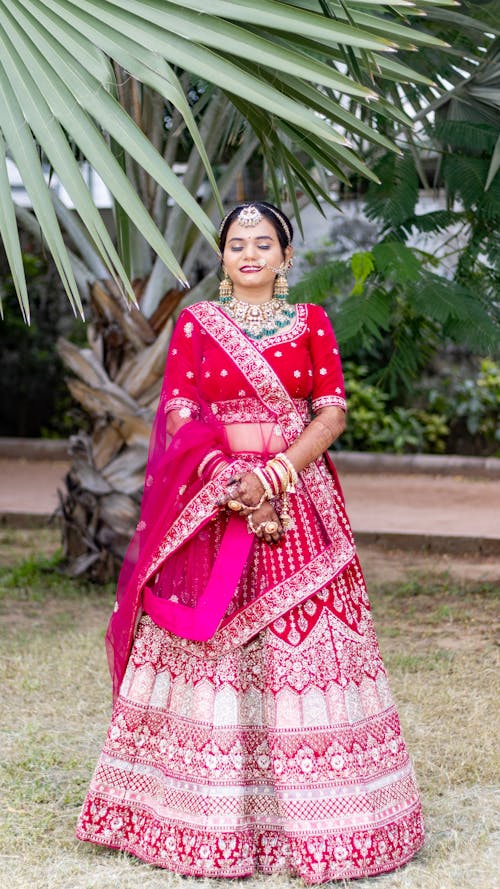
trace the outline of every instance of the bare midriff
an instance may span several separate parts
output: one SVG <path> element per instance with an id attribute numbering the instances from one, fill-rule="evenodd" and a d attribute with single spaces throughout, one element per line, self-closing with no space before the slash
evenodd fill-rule
<path id="1" fill-rule="evenodd" d="M 277 425 L 271 422 L 240 422 L 236 423 L 224 424 L 225 435 L 227 444 L 227 450 L 233 454 L 240 453 L 270 454 L 282 451 L 286 445 Z"/>

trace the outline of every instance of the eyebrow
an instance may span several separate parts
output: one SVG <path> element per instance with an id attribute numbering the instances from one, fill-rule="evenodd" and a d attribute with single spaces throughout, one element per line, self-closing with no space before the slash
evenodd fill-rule
<path id="1" fill-rule="evenodd" d="M 266 235 L 261 235 L 263 236 L 258 236 L 254 239 L 256 240 L 260 240 L 264 239 L 269 240 L 273 240 L 272 236 Z M 242 241 L 246 239 L 235 237 L 232 238 L 228 240 L 233 241 Z"/>

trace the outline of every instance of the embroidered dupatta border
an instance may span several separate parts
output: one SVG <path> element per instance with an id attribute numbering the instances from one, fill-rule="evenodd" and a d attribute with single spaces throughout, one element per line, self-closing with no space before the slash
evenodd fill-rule
<path id="1" fill-rule="evenodd" d="M 221 485 L 226 482 L 236 473 L 246 470 L 247 466 L 244 461 L 236 459 L 223 469 L 215 480 L 208 482 L 197 495 L 188 502 L 163 539 L 149 565 L 138 578 L 139 589 L 142 589 L 154 575 L 165 559 L 188 540 L 195 533 L 199 530 L 200 526 L 216 516 L 219 510 L 216 502 L 221 492 Z"/>

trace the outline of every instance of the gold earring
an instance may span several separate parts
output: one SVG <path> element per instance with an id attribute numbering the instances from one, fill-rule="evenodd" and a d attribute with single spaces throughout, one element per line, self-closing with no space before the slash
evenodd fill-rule
<path id="1" fill-rule="evenodd" d="M 232 297 L 233 293 L 233 283 L 229 276 L 224 268 L 224 277 L 219 286 L 219 298 L 221 302 L 228 301 Z"/>
<path id="2" fill-rule="evenodd" d="M 286 269 L 284 265 L 282 265 L 275 279 L 273 291 L 273 296 L 278 299 L 286 299 L 289 293 L 289 289 L 288 282 L 286 276 Z"/>

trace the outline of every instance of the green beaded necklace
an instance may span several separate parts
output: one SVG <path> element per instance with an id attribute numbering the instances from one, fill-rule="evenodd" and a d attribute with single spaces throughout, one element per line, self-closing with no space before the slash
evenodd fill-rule
<path id="1" fill-rule="evenodd" d="M 287 303 L 283 298 L 275 297 L 262 304 L 249 304 L 232 296 L 219 298 L 219 303 L 224 310 L 240 327 L 249 338 L 259 341 L 266 337 L 271 336 L 290 325 L 295 316 L 295 307 Z"/>

